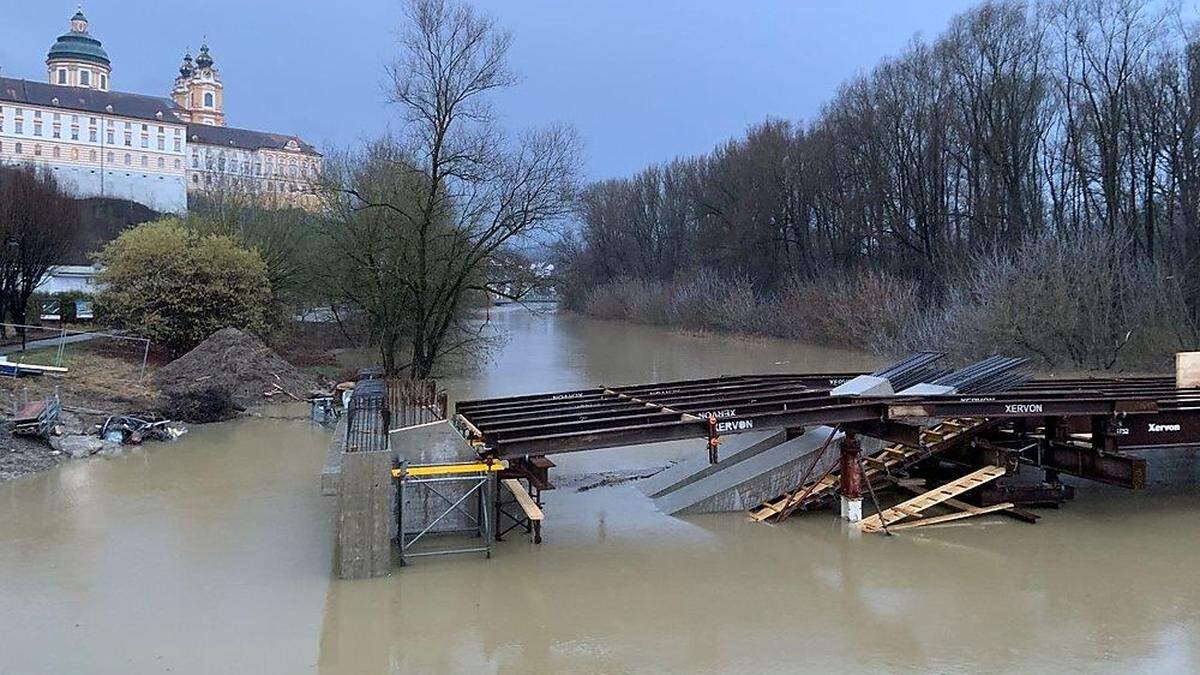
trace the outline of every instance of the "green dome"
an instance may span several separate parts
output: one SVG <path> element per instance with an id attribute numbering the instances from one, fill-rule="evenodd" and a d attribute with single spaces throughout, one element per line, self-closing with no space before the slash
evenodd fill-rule
<path id="1" fill-rule="evenodd" d="M 109 58 L 100 41 L 92 37 L 86 30 L 87 22 L 82 13 L 78 12 L 72 17 L 72 30 L 58 37 L 48 52 L 47 61 L 63 59 L 72 59 L 92 62 L 107 66 L 111 66 Z"/>

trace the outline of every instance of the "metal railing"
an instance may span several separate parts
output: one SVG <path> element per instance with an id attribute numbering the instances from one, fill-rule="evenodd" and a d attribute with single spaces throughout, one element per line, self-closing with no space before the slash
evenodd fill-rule
<path id="1" fill-rule="evenodd" d="M 387 403 L 391 414 L 391 425 L 389 429 L 393 431 L 404 428 L 445 420 L 447 416 L 447 396 L 445 390 L 439 391 L 435 380 L 418 380 L 393 378 L 386 380 Z"/>
<path id="2" fill-rule="evenodd" d="M 118 333 L 69 329 L 63 326 L 44 326 L 10 323 L 0 323 L 5 335 L 0 338 L 0 356 L 6 356 L 9 361 L 19 364 L 25 362 L 24 353 L 50 350 L 54 349 L 54 357 L 50 365 L 59 366 L 63 364 L 66 346 L 70 344 L 82 344 L 99 340 L 112 340 L 131 343 L 140 357 L 139 380 L 145 377 L 151 341 L 147 338 Z"/>
<path id="3" fill-rule="evenodd" d="M 389 450 L 388 431 L 391 427 L 391 415 L 385 395 L 385 389 L 381 380 L 361 380 L 356 386 L 347 411 L 346 439 L 345 452 L 361 452 L 384 451 Z"/>

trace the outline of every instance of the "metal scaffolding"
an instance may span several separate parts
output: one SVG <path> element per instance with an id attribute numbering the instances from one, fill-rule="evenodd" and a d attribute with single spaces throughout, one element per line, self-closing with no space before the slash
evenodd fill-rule
<path id="1" fill-rule="evenodd" d="M 396 541 L 401 565 L 407 565 L 407 558 L 466 553 L 484 553 L 487 558 L 491 558 L 495 527 L 495 515 L 492 511 L 497 492 L 497 475 L 504 467 L 503 463 L 496 461 L 471 463 L 410 465 L 405 462 L 398 462 L 391 475 L 397 484 L 395 514 L 397 525 Z M 465 528 L 446 530 L 437 530 L 435 534 L 471 534 L 482 539 L 480 546 L 450 548 L 438 548 L 413 551 L 413 547 L 426 536 L 434 533 L 435 526 L 453 513 L 461 513 L 472 526 Z M 405 530 L 404 519 L 405 496 L 421 490 L 445 504 L 415 535 Z M 462 494 L 448 495 L 442 489 L 457 485 Z"/>

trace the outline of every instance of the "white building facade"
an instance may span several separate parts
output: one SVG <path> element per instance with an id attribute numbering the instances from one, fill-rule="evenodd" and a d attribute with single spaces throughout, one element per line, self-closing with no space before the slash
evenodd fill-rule
<path id="1" fill-rule="evenodd" d="M 75 196 L 127 199 L 161 212 L 183 213 L 189 194 L 245 182 L 248 190 L 282 203 L 301 205 L 312 195 L 311 183 L 319 175 L 321 155 L 297 137 L 225 127 L 222 84 L 206 45 L 195 61 L 186 56 L 169 98 L 111 91 L 112 65 L 100 42 L 88 33 L 88 22 L 80 11 L 71 18 L 69 31 L 59 37 L 47 54 L 47 82 L 0 77 L 0 164 L 30 165 L 51 173 Z"/>

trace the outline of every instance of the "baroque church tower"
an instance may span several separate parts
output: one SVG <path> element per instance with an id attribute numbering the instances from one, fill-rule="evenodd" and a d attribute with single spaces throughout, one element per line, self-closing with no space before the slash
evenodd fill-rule
<path id="1" fill-rule="evenodd" d="M 190 54 L 185 54 L 172 93 L 172 98 L 180 110 L 180 117 L 189 122 L 217 126 L 226 126 L 223 111 L 223 86 L 207 45 L 203 44 L 197 57 L 193 60 Z"/>

